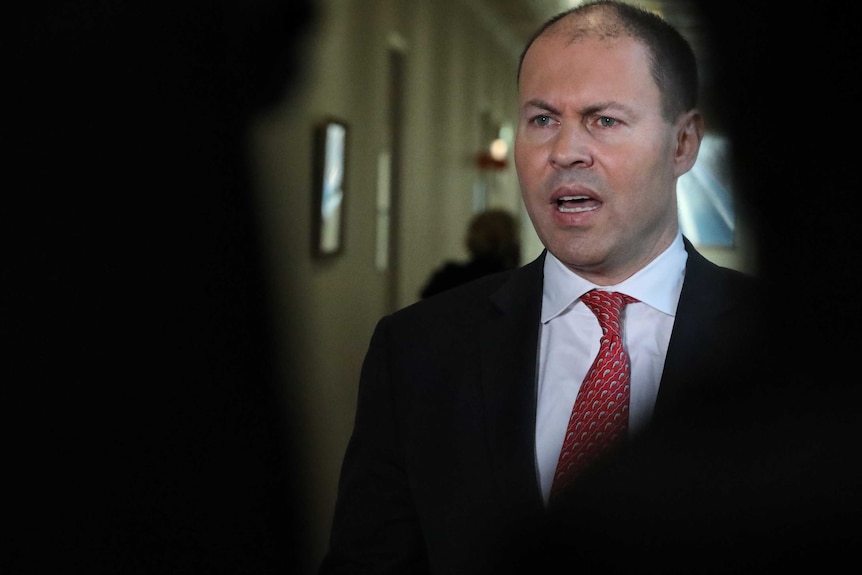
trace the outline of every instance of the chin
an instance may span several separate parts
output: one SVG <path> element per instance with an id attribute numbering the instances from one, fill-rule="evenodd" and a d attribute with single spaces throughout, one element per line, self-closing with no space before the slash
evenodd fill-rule
<path id="1" fill-rule="evenodd" d="M 576 267 L 581 268 L 593 266 L 599 263 L 601 260 L 594 251 L 581 244 L 585 242 L 579 242 L 575 245 L 569 244 L 562 246 L 557 246 L 553 249 L 549 249 L 560 261 L 570 267 Z"/>

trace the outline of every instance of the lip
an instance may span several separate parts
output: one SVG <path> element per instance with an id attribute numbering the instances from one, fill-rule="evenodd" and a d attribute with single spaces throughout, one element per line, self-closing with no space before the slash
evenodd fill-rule
<path id="1" fill-rule="evenodd" d="M 585 197 L 597 201 L 601 201 L 597 194 L 593 191 L 585 186 L 579 185 L 565 185 L 559 187 L 554 190 L 550 198 L 550 203 L 555 204 L 559 202 L 562 198 L 569 197 Z"/>

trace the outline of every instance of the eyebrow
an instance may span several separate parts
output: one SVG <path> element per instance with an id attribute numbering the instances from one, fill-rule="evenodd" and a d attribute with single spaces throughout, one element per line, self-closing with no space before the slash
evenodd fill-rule
<path id="1" fill-rule="evenodd" d="M 620 111 L 632 114 L 632 110 L 627 106 L 615 101 L 605 101 L 592 104 L 578 110 L 579 115 L 589 115 L 599 113 L 605 111 Z M 547 111 L 553 114 L 561 114 L 560 110 L 546 101 L 541 99 L 532 99 L 525 102 L 523 108 L 527 109 L 531 107 Z"/>
<path id="2" fill-rule="evenodd" d="M 560 110 L 556 108 L 547 102 L 543 100 L 539 99 L 531 99 L 524 103 L 523 107 L 525 110 L 532 107 L 548 111 L 555 114 L 559 114 Z"/>

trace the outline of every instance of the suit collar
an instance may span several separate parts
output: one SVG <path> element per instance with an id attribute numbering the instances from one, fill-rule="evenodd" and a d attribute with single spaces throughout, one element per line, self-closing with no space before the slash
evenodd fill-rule
<path id="1" fill-rule="evenodd" d="M 646 266 L 625 280 L 615 285 L 599 286 L 574 273 L 552 254 L 547 254 L 545 260 L 542 311 L 542 322 L 546 323 L 568 309 L 585 293 L 593 289 L 620 291 L 661 312 L 672 317 L 675 315 L 684 277 L 687 254 L 682 235 L 678 234 L 672 243 Z"/>

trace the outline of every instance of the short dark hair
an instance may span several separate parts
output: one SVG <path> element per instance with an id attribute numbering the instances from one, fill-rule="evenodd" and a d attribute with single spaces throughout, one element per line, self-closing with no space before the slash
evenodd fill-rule
<path id="1" fill-rule="evenodd" d="M 658 15 L 637 6 L 616 0 L 594 0 L 555 15 L 534 32 L 521 53 L 518 67 L 517 78 L 519 82 L 524 59 L 528 50 L 539 37 L 557 33 L 569 36 L 573 42 L 585 37 L 631 37 L 645 45 L 650 53 L 651 65 L 651 74 L 661 94 L 663 116 L 670 121 L 675 120 L 679 115 L 696 107 L 698 102 L 699 82 L 696 57 L 691 46 L 678 30 Z M 581 24 L 583 19 L 576 16 L 600 13 L 607 15 L 599 23 Z"/>
<path id="2" fill-rule="evenodd" d="M 477 258 L 485 258 L 500 262 L 509 267 L 514 267 L 520 263 L 519 223 L 513 213 L 501 208 L 494 208 L 479 213 L 473 216 L 469 224 L 465 240 L 466 246 L 472 257 Z"/>

